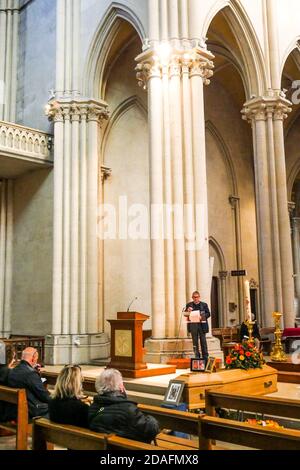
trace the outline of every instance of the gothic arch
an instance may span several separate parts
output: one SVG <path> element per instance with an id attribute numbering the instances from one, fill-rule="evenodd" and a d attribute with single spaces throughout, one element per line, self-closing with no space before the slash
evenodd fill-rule
<path id="1" fill-rule="evenodd" d="M 300 41 L 300 35 L 299 35 L 290 43 L 285 52 L 283 56 L 283 58 L 281 64 L 280 76 L 282 77 L 284 70 L 285 65 L 288 58 L 291 53 L 296 49 L 299 51 L 299 55 L 300 53 L 300 48 L 298 45 L 298 44 Z"/>
<path id="2" fill-rule="evenodd" d="M 216 239 L 214 237 L 210 236 L 209 239 L 209 243 L 216 253 L 218 257 L 219 264 L 221 268 L 221 271 L 226 271 L 226 266 L 225 257 L 222 249 L 220 245 Z"/>
<path id="3" fill-rule="evenodd" d="M 229 149 L 223 138 L 218 130 L 211 121 L 207 120 L 206 123 L 206 129 L 212 136 L 215 140 L 219 148 L 224 159 L 228 174 L 231 184 L 232 195 L 238 196 L 238 187 L 234 167 Z"/>
<path id="4" fill-rule="evenodd" d="M 130 24 L 136 32 L 142 42 L 145 37 L 145 30 L 140 20 L 134 12 L 128 7 L 117 2 L 113 2 L 106 12 L 91 42 L 87 56 L 87 60 L 84 68 L 83 79 L 83 88 L 85 96 L 91 96 L 96 99 L 103 99 L 103 95 L 105 86 L 104 81 L 104 73 L 110 51 L 124 21 Z"/>
<path id="5" fill-rule="evenodd" d="M 141 100 L 136 96 L 131 96 L 119 104 L 119 105 L 114 111 L 111 116 L 108 124 L 106 128 L 103 136 L 101 154 L 104 155 L 108 137 L 112 129 L 116 124 L 121 117 L 130 109 L 135 107 L 139 109 L 147 121 L 147 110 Z"/>
<path id="6" fill-rule="evenodd" d="M 257 96 L 261 96 L 267 87 L 267 80 L 262 49 L 252 24 L 240 1 L 241 0 L 218 0 L 208 14 L 204 23 L 202 33 L 202 37 L 206 37 L 211 23 L 216 15 L 222 10 L 225 17 L 238 43 L 245 69 L 243 81 L 246 86 L 245 90 L 247 99 L 250 99 L 253 95 Z"/>
<path id="7" fill-rule="evenodd" d="M 292 197 L 292 193 L 294 185 L 298 175 L 300 174 L 300 158 L 299 158 L 292 168 L 289 175 L 287 179 L 287 184 L 288 200 L 291 201 Z"/>

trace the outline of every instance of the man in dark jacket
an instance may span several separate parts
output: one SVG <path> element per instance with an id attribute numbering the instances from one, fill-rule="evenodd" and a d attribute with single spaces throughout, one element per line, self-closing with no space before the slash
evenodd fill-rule
<path id="1" fill-rule="evenodd" d="M 150 443 L 159 432 L 159 427 L 158 423 L 154 417 L 143 414 L 137 407 L 135 403 L 127 399 L 122 377 L 118 370 L 109 368 L 104 370 L 100 376 L 96 380 L 95 387 L 98 394 L 94 399 L 89 411 L 89 426 L 91 430 L 103 433 L 114 433 L 122 437 Z"/>
<path id="2" fill-rule="evenodd" d="M 207 320 L 210 316 L 210 312 L 208 306 L 205 302 L 200 301 L 200 293 L 196 290 L 192 295 L 193 301 L 187 304 L 185 311 L 186 311 L 185 316 L 189 318 L 188 329 L 192 336 L 193 345 L 194 353 L 196 358 L 200 358 L 199 343 L 199 338 L 201 347 L 202 357 L 207 361 L 209 355 L 208 352 L 206 337 L 206 333 L 208 333 L 209 329 Z M 198 315 L 198 318 L 195 316 Z"/>
<path id="3" fill-rule="evenodd" d="M 50 400 L 50 394 L 44 387 L 39 374 L 35 368 L 38 360 L 38 354 L 37 350 L 31 347 L 25 348 L 22 353 L 22 359 L 18 366 L 11 370 L 8 377 L 8 386 L 16 388 L 25 388 L 26 390 L 29 413 L 29 417 L 44 416 L 48 416 L 48 404 Z"/>

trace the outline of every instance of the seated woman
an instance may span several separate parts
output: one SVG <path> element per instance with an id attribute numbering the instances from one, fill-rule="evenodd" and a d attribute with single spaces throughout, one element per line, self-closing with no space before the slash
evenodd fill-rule
<path id="1" fill-rule="evenodd" d="M 127 398 L 121 373 L 115 369 L 109 368 L 104 370 L 100 376 L 96 380 L 95 386 L 98 394 L 94 399 L 89 411 L 89 422 L 91 430 L 103 433 L 114 433 L 119 436 L 145 442 L 151 442 L 159 432 L 159 425 L 155 418 L 149 415 L 144 414 L 137 408 L 136 404 Z"/>
<path id="2" fill-rule="evenodd" d="M 81 401 L 82 389 L 82 378 L 80 365 L 66 365 L 61 371 L 58 376 L 55 387 L 53 397 L 49 404 L 49 414 L 52 421 L 62 424 L 69 424 L 81 427 L 88 427 L 88 417 L 89 405 Z"/>

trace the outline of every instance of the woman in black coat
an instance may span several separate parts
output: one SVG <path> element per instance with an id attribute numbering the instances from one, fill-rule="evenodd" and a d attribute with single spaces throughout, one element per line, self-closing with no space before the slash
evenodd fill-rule
<path id="1" fill-rule="evenodd" d="M 63 368 L 58 376 L 55 387 L 53 397 L 49 404 L 49 410 L 50 420 L 62 424 L 69 424 L 81 427 L 88 427 L 88 416 L 89 406 L 81 400 L 82 392 L 82 379 L 80 366 L 76 365 L 68 365 Z"/>

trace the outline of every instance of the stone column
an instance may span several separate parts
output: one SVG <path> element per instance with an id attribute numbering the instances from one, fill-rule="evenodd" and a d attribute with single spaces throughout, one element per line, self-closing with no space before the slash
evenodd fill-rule
<path id="1" fill-rule="evenodd" d="M 219 272 L 220 284 L 221 305 L 222 321 L 222 326 L 224 327 L 228 326 L 229 319 L 228 316 L 228 310 L 227 289 L 227 285 L 228 271 L 221 271 Z"/>
<path id="2" fill-rule="evenodd" d="M 279 239 L 280 243 L 281 268 L 282 290 L 283 320 L 285 326 L 294 327 L 295 320 L 294 303 L 293 259 L 292 254 L 290 223 L 288 209 L 287 184 L 286 170 L 285 151 L 283 120 L 287 117 L 287 113 L 290 112 L 289 101 L 281 99 L 275 109 L 274 116 L 274 139 L 275 157 L 276 179 L 278 214 Z"/>
<path id="3" fill-rule="evenodd" d="M 206 49 L 194 48 L 186 49 L 186 42 L 179 47 L 172 49 L 171 44 L 151 47 L 137 57 L 137 79 L 144 88 L 148 87 L 151 179 L 151 206 L 166 205 L 165 210 L 159 220 L 152 217 L 151 223 L 152 231 L 151 249 L 152 263 L 152 309 L 153 339 L 147 342 L 147 360 L 157 362 L 166 360 L 167 356 L 179 354 L 181 350 L 191 349 L 190 341 L 183 339 L 186 335 L 186 328 L 182 320 L 182 309 L 194 289 L 199 288 L 203 300 L 210 303 L 211 281 L 208 244 L 208 223 L 204 111 L 203 92 L 203 83 L 208 84 L 213 69 L 212 56 Z M 158 222 L 164 227 L 164 235 L 167 239 L 153 239 L 153 228 L 160 233 L 157 228 Z M 216 345 L 212 337 L 209 342 L 211 349 Z"/>
<path id="4" fill-rule="evenodd" d="M 290 109 L 290 102 L 281 96 L 276 96 L 275 91 L 272 96 L 256 98 L 247 102 L 243 111 L 245 119 L 249 120 L 252 124 L 254 148 L 254 156 L 256 188 L 257 212 L 258 243 L 261 295 L 261 309 L 265 324 L 273 324 L 272 311 L 283 311 L 285 325 L 294 325 L 293 293 L 292 258 L 286 182 L 285 155 L 283 132 L 283 121 Z"/>
<path id="5" fill-rule="evenodd" d="M 19 17 L 19 0 L 0 0 L 0 120 L 14 122 L 16 118 L 16 100 L 17 78 L 18 37 Z"/>
<path id="6" fill-rule="evenodd" d="M 106 103 L 89 100 L 64 99 L 49 102 L 49 117 L 54 120 L 55 149 L 54 162 L 54 245 L 53 288 L 53 332 L 46 338 L 47 363 L 87 362 L 94 357 L 108 357 L 108 337 L 102 333 L 103 324 L 99 316 L 98 301 L 98 240 L 97 236 L 98 198 L 98 179 L 100 170 L 98 156 L 101 123 L 108 115 Z"/>
<path id="7" fill-rule="evenodd" d="M 237 270 L 243 270 L 242 251 L 241 229 L 240 214 L 240 198 L 236 196 L 230 196 L 229 201 L 232 207 L 234 214 L 235 237 L 236 241 L 236 256 Z M 243 278 L 239 276 L 237 277 L 238 295 L 238 306 L 239 318 L 240 324 L 244 320 L 245 316 L 244 307 L 244 299 Z"/>
<path id="8" fill-rule="evenodd" d="M 2 180 L 0 183 L 0 335 L 3 337 L 8 337 L 11 332 L 11 301 L 12 265 L 13 221 L 13 180 Z"/>
<path id="9" fill-rule="evenodd" d="M 300 317 L 300 259 L 300 218 L 292 218 L 292 234 L 293 248 L 294 270 L 295 291 L 296 303 L 296 317 Z"/>

